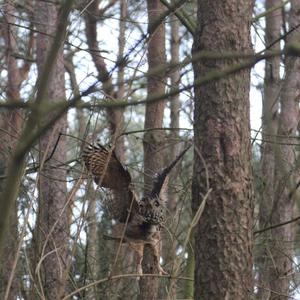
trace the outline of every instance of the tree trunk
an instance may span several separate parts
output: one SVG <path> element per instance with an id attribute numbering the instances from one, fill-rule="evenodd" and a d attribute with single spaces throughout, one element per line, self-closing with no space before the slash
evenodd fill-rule
<path id="1" fill-rule="evenodd" d="M 179 135 L 179 121 L 180 105 L 180 101 L 179 94 L 173 95 L 170 100 L 170 117 L 171 121 L 170 125 L 171 129 L 170 136 L 172 146 L 169 158 L 168 159 L 169 162 L 174 161 L 178 154 L 180 150 L 178 145 Z M 179 51 L 180 47 L 179 26 L 179 21 L 175 15 L 170 15 L 171 29 L 171 38 L 170 42 L 171 50 L 171 61 L 175 64 L 179 63 Z M 173 216 L 175 215 L 177 207 L 178 198 L 178 194 L 170 189 L 169 188 L 168 205 L 168 209 Z M 176 67 L 172 72 L 170 76 L 171 86 L 171 90 L 178 90 L 180 82 L 180 69 Z"/>
<path id="2" fill-rule="evenodd" d="M 213 189 L 207 200 L 204 211 L 195 229 L 195 282 L 194 299 L 249 299 L 253 291 L 252 270 L 252 184 L 250 159 L 251 157 L 249 104 L 250 70 L 248 69 L 213 82 L 195 88 L 195 111 L 194 115 L 195 157 L 192 194 L 193 208 L 195 213 L 209 188 Z M 194 39 L 193 54 L 197 55 L 201 51 L 226 51 L 251 52 L 250 29 L 252 10 L 252 0 L 247 0 L 242 2 L 235 0 L 216 1 L 198 0 L 198 24 Z M 206 61 L 202 60 L 194 63 L 194 71 L 196 80 L 211 70 L 221 70 L 225 67 L 234 64 L 239 64 L 241 60 L 210 59 Z"/>
<path id="3" fill-rule="evenodd" d="M 299 105 L 300 59 L 293 57 L 287 57 L 285 62 L 286 72 L 280 99 L 281 109 L 279 120 L 278 135 L 277 140 L 278 144 L 276 148 L 275 159 L 276 162 L 275 171 L 276 192 L 271 214 L 271 223 L 276 224 L 290 220 L 293 216 L 295 201 L 293 190 L 296 188 L 295 173 L 299 171 L 295 169 L 295 161 L 296 157 L 295 148 L 292 144 L 291 146 L 289 137 L 296 134 L 299 121 Z M 288 299 L 291 280 L 293 272 L 293 244 L 295 236 L 293 226 L 293 224 L 288 224 L 272 230 L 271 235 L 273 239 L 270 249 L 273 263 L 272 268 L 269 269 L 269 275 L 271 294 L 269 299 Z M 291 2 L 291 10 L 289 16 L 289 24 L 290 28 L 294 28 L 300 21 L 299 17 L 300 1 L 295 0 Z M 299 31 L 294 31 L 288 38 L 287 42 L 297 42 L 299 39 Z"/>
<path id="4" fill-rule="evenodd" d="M 126 43 L 126 26 L 128 5 L 127 0 L 120 0 L 120 16 L 119 27 L 118 48 L 118 63 L 119 61 L 117 79 L 117 99 L 119 100 L 126 99 L 125 76 L 125 63 L 121 61 L 123 60 Z M 125 162 L 125 144 L 124 137 L 120 135 L 124 128 L 124 108 L 120 108 L 108 110 L 111 133 L 115 144 L 115 151 L 121 162 Z M 120 264 L 120 271 L 124 273 L 136 273 L 136 260 L 134 251 L 126 244 L 124 244 L 121 249 L 119 256 L 122 258 Z M 119 282 L 119 299 L 126 300 L 131 300 L 136 293 L 137 283 L 136 277 L 130 280 L 126 280 Z"/>
<path id="5" fill-rule="evenodd" d="M 114 101 L 116 96 L 119 96 L 115 92 L 113 86 L 112 78 L 107 68 L 106 63 L 103 57 L 100 54 L 99 56 L 100 50 L 98 46 L 97 35 L 97 22 L 102 15 L 99 9 L 99 0 L 91 1 L 87 1 L 88 5 L 85 16 L 85 29 L 87 41 L 92 58 L 98 73 L 98 77 L 102 84 L 103 93 L 108 100 Z M 118 138 L 123 130 L 124 120 L 124 108 L 108 108 L 106 109 L 109 127 L 112 138 L 112 143 L 115 147 L 115 151 L 117 155 L 122 161 L 124 158 L 124 141 L 122 137 Z M 124 49 L 123 38 L 120 39 L 121 45 L 121 55 Z M 123 66 L 121 63 L 121 74 Z M 121 28 L 122 33 L 123 28 Z"/>
<path id="6" fill-rule="evenodd" d="M 15 260 L 17 255 L 17 249 L 19 240 L 18 231 L 18 219 L 17 202 L 14 202 L 10 211 L 7 236 L 3 250 L 1 275 L 1 281 L 0 285 L 1 289 L 1 297 L 3 300 L 6 293 L 7 300 L 12 300 L 17 299 L 18 295 L 20 295 L 20 281 L 19 276 L 22 275 L 18 272 L 19 268 L 14 269 Z M 0 176 L 5 176 L 6 165 L 8 160 L 10 149 L 14 147 L 14 143 L 16 142 L 9 133 L 16 130 L 20 130 L 20 122 L 16 111 L 12 112 L 0 112 L 0 128 L 5 129 L 5 133 L 1 132 L 0 137 L 2 142 L 0 146 Z M 2 180 L 0 182 L 0 194 L 3 191 Z M 10 280 L 10 276 L 13 276 L 11 283 Z M 14 132 L 13 136 L 15 136 Z"/>
<path id="7" fill-rule="evenodd" d="M 111 132 L 114 136 L 116 140 L 115 142 L 116 144 L 115 149 L 116 153 L 121 161 L 124 162 L 125 158 L 125 150 L 124 137 L 119 135 L 122 133 L 124 126 L 124 114 L 125 108 L 119 108 L 117 109 L 111 110 L 111 116 L 110 120 L 111 126 Z M 127 0 L 120 0 L 120 15 L 119 28 L 118 47 L 119 45 L 118 54 L 118 60 L 121 61 L 123 60 L 126 41 L 126 31 L 127 9 Z M 124 73 L 125 67 L 124 63 L 119 63 L 118 69 L 117 80 L 117 99 L 124 99 L 125 95 L 125 85 L 124 80 L 125 78 Z"/>
<path id="8" fill-rule="evenodd" d="M 278 109 L 280 86 L 280 56 L 268 58 L 265 63 L 264 95 L 263 102 L 262 134 L 263 138 L 262 149 L 262 190 L 259 211 L 259 223 L 260 229 L 270 225 L 270 215 L 274 198 L 275 152 L 275 144 L 278 125 Z M 270 290 L 268 274 L 268 269 L 273 265 L 272 260 L 269 255 L 269 247 L 270 231 L 267 231 L 261 238 L 259 243 L 261 246 L 257 260 L 259 272 L 258 287 L 258 291 L 257 295 L 258 299 L 268 299 L 269 291 Z M 282 18 L 280 9 L 269 12 L 266 17 L 265 42 L 267 46 L 279 38 L 282 24 Z M 279 5 L 283 2 L 280 0 L 266 0 L 265 5 L 266 12 L 267 11 Z M 270 48 L 276 51 L 280 50 L 280 43 L 278 42 Z"/>
<path id="9" fill-rule="evenodd" d="M 163 238 L 164 242 L 162 251 L 164 264 L 167 266 L 166 270 L 171 271 L 174 269 L 174 264 L 176 256 L 176 251 L 177 243 L 176 232 L 178 220 L 177 211 L 177 206 L 179 197 L 177 192 L 174 188 L 178 183 L 178 173 L 179 165 L 173 169 L 172 174 L 177 174 L 171 178 L 173 178 L 172 182 L 169 182 L 167 200 L 167 207 L 168 215 L 166 219 L 170 221 L 166 225 L 169 232 L 163 232 Z M 171 129 L 169 137 L 171 147 L 167 150 L 169 151 L 166 165 L 175 160 L 175 159 L 179 153 L 179 123 L 180 101 L 179 93 L 170 98 L 170 127 Z M 170 17 L 171 34 L 170 38 L 171 56 L 171 61 L 175 64 L 179 63 L 180 38 L 179 33 L 180 22 L 176 16 L 173 13 Z M 180 69 L 175 67 L 170 75 L 171 91 L 179 89 L 180 79 Z M 171 279 L 168 291 L 168 295 L 169 299 L 176 299 L 176 281 Z M 162 288 L 160 290 L 165 293 L 165 288 L 163 288 L 166 282 L 161 282 Z M 175 4 L 173 0 L 171 4 Z"/>
<path id="10" fill-rule="evenodd" d="M 115 98 L 119 99 L 123 99 L 125 95 L 124 74 L 124 69 L 126 64 L 122 63 L 126 41 L 125 37 L 126 29 L 127 7 L 127 0 L 120 0 L 120 14 L 118 48 L 118 62 L 117 87 L 116 92 L 113 86 L 112 78 L 107 68 L 105 60 L 99 55 L 100 51 L 97 39 L 97 20 L 95 17 L 95 11 L 97 15 L 101 14 L 99 7 L 99 0 L 90 3 L 85 16 L 86 32 L 87 41 L 93 61 L 98 72 L 98 77 L 102 84 L 102 88 L 105 96 L 109 101 L 113 102 Z M 111 138 L 111 143 L 118 158 L 123 163 L 125 159 L 125 150 L 124 139 L 121 135 L 124 127 L 124 108 L 120 107 L 121 108 L 107 108 L 106 111 Z M 119 255 L 123 260 L 114 265 L 115 255 L 117 252 L 114 243 L 113 245 L 112 258 L 113 273 L 122 273 L 128 267 L 128 263 L 133 262 L 133 251 L 126 245 L 123 246 Z M 121 298 L 126 300 L 128 289 L 128 282 L 116 281 L 110 287 L 109 292 L 112 296 L 117 290 Z"/>
<path id="11" fill-rule="evenodd" d="M 154 174 L 162 168 L 163 164 L 163 155 L 162 153 L 163 137 L 162 131 L 146 131 L 143 142 L 144 152 L 144 168 L 145 172 L 144 179 L 144 192 L 148 192 L 151 188 Z M 166 60 L 165 55 L 165 28 L 164 24 L 160 24 L 154 33 L 150 38 L 148 42 L 148 71 L 149 73 L 154 69 L 165 64 Z M 144 126 L 145 130 L 152 128 L 162 128 L 165 104 L 163 100 L 152 103 L 150 102 L 146 104 L 145 124 Z M 138 299 L 142 300 L 143 299 L 151 300 L 157 299 L 158 285 L 158 279 L 154 277 L 142 277 L 140 280 L 140 293 Z M 148 77 L 147 88 L 147 92 L 148 96 L 164 94 L 165 90 L 165 75 L 163 71 L 159 74 L 153 75 Z M 145 245 L 142 266 L 144 274 L 154 273 L 158 273 L 157 267 L 155 263 L 153 250 L 147 245 Z M 147 0 L 148 18 L 148 30 L 163 12 L 163 6 L 159 0 Z"/>
<path id="12" fill-rule="evenodd" d="M 29 69 L 29 65 L 25 64 L 19 67 L 16 59 L 14 56 L 17 44 L 15 29 L 13 25 L 16 21 L 15 15 L 17 15 L 15 8 L 9 1 L 6 1 L 4 8 L 4 22 L 2 30 L 6 48 L 6 60 L 8 79 L 6 93 L 8 102 L 13 102 L 17 103 L 21 100 L 20 95 L 20 89 L 22 81 L 26 78 Z M 19 276 L 18 267 L 14 268 L 15 260 L 17 256 L 18 236 L 18 223 L 17 202 L 15 202 L 10 212 L 8 231 L 7 237 L 3 252 L 2 274 L 3 278 L 3 289 L 1 289 L 8 300 L 12 299 L 16 299 L 20 292 Z M 17 109 L 12 111 L 2 112 L 1 117 L 3 123 L 0 128 L 6 129 L 1 133 L 1 137 L 0 154 L 1 152 L 0 171 L 1 175 L 5 175 L 6 164 L 9 158 L 9 154 L 14 148 L 20 133 L 22 124 L 22 113 Z M 1 180 L 0 182 L 0 194 L 2 193 Z M 11 274 L 13 276 L 11 282 L 10 281 Z"/>
<path id="13" fill-rule="evenodd" d="M 69 231 L 67 199 L 66 176 L 66 169 L 60 165 L 66 161 L 66 140 L 64 136 L 61 136 L 58 145 L 56 142 L 60 133 L 66 133 L 67 120 L 65 115 L 41 138 L 40 143 L 39 197 L 39 204 L 37 230 L 39 252 L 38 259 L 42 262 L 41 267 L 37 263 L 37 272 L 41 279 L 42 283 L 41 291 L 47 299 L 59 299 L 64 295 L 66 284 L 66 276 L 65 271 L 67 267 Z M 51 36 L 55 35 L 58 12 L 57 8 L 53 3 L 42 1 L 38 1 L 36 11 L 37 28 L 38 32 L 36 40 L 37 44 L 37 57 L 38 75 L 42 74 L 47 56 L 47 51 L 53 40 Z M 64 63 L 63 62 L 63 47 L 61 46 L 50 75 L 45 98 L 41 101 L 48 102 L 62 101 L 65 97 Z M 48 159 L 54 148 L 56 144 L 55 151 L 50 159 Z"/>

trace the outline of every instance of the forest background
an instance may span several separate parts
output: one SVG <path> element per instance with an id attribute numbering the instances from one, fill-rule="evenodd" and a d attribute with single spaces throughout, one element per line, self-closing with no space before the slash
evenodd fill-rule
<path id="1" fill-rule="evenodd" d="M 0 85 L 0 238 L 1 270 L 0 299 L 281 299 L 296 299 L 299 294 L 299 170 L 298 141 L 299 137 L 300 53 L 300 0 L 283 1 L 279 0 L 251 1 L 166 0 L 140 1 L 131 0 L 89 1 L 3 0 L 0 5 L 1 80 Z M 139 195 L 148 190 L 157 172 L 169 163 L 188 145 L 194 146 L 170 175 L 167 194 L 167 219 L 161 231 L 161 263 L 168 275 L 157 274 L 152 251 L 146 247 L 143 262 L 143 275 L 137 274 L 135 253 L 130 247 L 105 239 L 105 235 L 113 235 L 116 222 L 111 217 L 107 208 L 110 192 L 95 185 L 82 163 L 81 154 L 86 144 L 97 142 L 114 150 L 119 159 L 129 170 Z"/>

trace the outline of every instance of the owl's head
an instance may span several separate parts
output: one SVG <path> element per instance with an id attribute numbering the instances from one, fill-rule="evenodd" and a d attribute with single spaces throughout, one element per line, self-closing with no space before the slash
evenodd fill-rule
<path id="1" fill-rule="evenodd" d="M 148 224 L 154 225 L 158 225 L 164 222 L 165 218 L 165 212 L 166 210 L 165 201 L 164 201 L 158 197 L 153 198 L 151 197 L 144 197 L 140 200 L 139 205 L 139 213 L 145 220 Z"/>

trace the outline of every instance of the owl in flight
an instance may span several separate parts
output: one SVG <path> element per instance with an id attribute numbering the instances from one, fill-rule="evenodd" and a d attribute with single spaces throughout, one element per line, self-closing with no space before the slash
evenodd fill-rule
<path id="1" fill-rule="evenodd" d="M 152 190 L 144 195 L 140 200 L 134 190 L 130 174 L 123 166 L 113 150 L 108 150 L 98 143 L 96 145 L 90 145 L 84 149 L 82 156 L 86 167 L 93 177 L 95 183 L 102 187 L 107 188 L 111 190 L 112 196 L 107 203 L 108 210 L 112 218 L 121 222 L 118 226 L 119 232 L 117 236 L 107 238 L 117 240 L 123 243 L 128 243 L 130 247 L 134 250 L 137 256 L 137 272 L 142 275 L 142 264 L 144 244 L 148 244 L 153 248 L 155 261 L 158 270 L 160 274 L 166 274 L 160 265 L 159 259 L 160 257 L 160 230 L 161 226 L 164 222 L 166 213 L 166 204 L 161 194 L 168 175 L 172 169 L 190 147 L 188 147 L 167 167 L 161 170 L 154 178 Z"/>

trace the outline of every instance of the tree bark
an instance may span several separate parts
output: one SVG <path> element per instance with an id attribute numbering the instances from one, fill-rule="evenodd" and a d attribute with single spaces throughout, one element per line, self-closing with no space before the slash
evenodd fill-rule
<path id="1" fill-rule="evenodd" d="M 179 139 L 179 123 L 180 103 L 180 99 L 179 94 L 171 96 L 170 103 L 170 126 L 172 129 L 170 133 L 170 137 L 172 145 L 169 159 L 168 157 L 169 162 L 173 161 L 179 153 L 179 147 L 177 143 Z M 179 21 L 175 15 L 170 15 L 171 29 L 171 37 L 170 41 L 171 51 L 171 61 L 175 64 L 179 63 L 180 38 L 179 33 Z M 168 209 L 172 215 L 175 215 L 177 206 L 178 198 L 178 194 L 169 189 Z M 171 90 L 178 90 L 180 82 L 180 68 L 175 68 L 170 75 L 171 86 Z"/>
<path id="2" fill-rule="evenodd" d="M 125 76 L 124 72 L 125 68 L 125 64 L 120 62 L 123 60 L 125 47 L 126 43 L 126 30 L 127 8 L 127 0 L 120 0 L 120 15 L 119 28 L 118 47 L 119 45 L 118 54 L 118 58 L 119 64 L 118 68 L 117 81 L 117 99 L 124 99 L 125 95 L 125 84 L 124 82 Z M 125 108 L 120 108 L 116 110 L 112 110 L 110 114 L 111 132 L 115 137 L 116 141 L 115 140 L 116 145 L 115 149 L 116 153 L 121 161 L 124 162 L 125 158 L 125 149 L 124 138 L 121 134 L 123 130 L 124 126 L 124 114 Z"/>
<path id="3" fill-rule="evenodd" d="M 295 174 L 299 170 L 295 170 L 295 162 L 296 158 L 295 147 L 291 145 L 289 137 L 296 135 L 299 120 L 300 58 L 291 57 L 287 57 L 285 63 L 286 73 L 280 98 L 281 110 L 279 118 L 279 122 L 277 142 L 279 142 L 276 148 L 275 157 L 276 164 L 275 169 L 275 179 L 276 185 L 275 197 L 271 213 L 271 224 L 276 224 L 292 219 L 294 209 L 295 199 L 293 191 L 296 185 Z M 269 275 L 271 294 L 269 299 L 288 299 L 291 280 L 293 272 L 293 244 L 295 236 L 293 224 L 288 224 L 272 230 L 271 235 L 273 239 L 270 249 L 273 262 L 272 268 L 269 268 Z M 289 15 L 289 24 L 290 28 L 294 28 L 300 21 L 299 16 L 300 0 L 293 0 L 291 3 L 291 9 Z M 299 32 L 295 31 L 288 37 L 287 43 L 299 41 Z"/>
<path id="4" fill-rule="evenodd" d="M 262 148 L 262 190 L 259 209 L 259 225 L 261 229 L 270 225 L 270 215 L 274 199 L 275 153 L 275 144 L 278 126 L 278 109 L 280 88 L 280 56 L 266 59 L 265 66 L 264 93 L 262 119 L 262 135 L 263 139 Z M 268 299 L 270 287 L 269 284 L 269 273 L 268 269 L 273 265 L 272 260 L 269 255 L 269 250 L 270 246 L 269 241 L 272 232 L 268 231 L 261 237 L 259 244 L 262 245 L 257 258 L 259 273 L 257 299 Z M 266 46 L 271 45 L 275 40 L 279 38 L 282 22 L 281 9 L 276 9 L 267 14 L 266 19 L 265 40 Z M 266 12 L 282 3 L 282 0 L 266 0 L 265 5 Z M 280 51 L 280 43 L 278 42 L 270 48 L 276 51 Z"/>
<path id="5" fill-rule="evenodd" d="M 67 203 L 66 169 L 60 165 L 66 161 L 66 140 L 64 136 L 61 136 L 57 146 L 56 143 L 60 133 L 66 133 L 67 125 L 67 120 L 65 115 L 40 139 L 40 159 L 39 182 L 39 204 L 37 228 L 38 254 L 38 261 L 42 262 L 41 267 L 37 264 L 37 272 L 41 279 L 41 293 L 48 299 L 60 299 L 64 294 L 66 286 L 66 277 L 65 270 L 67 269 L 69 232 L 68 211 Z M 36 39 L 37 45 L 37 57 L 38 75 L 42 74 L 49 48 L 53 40 L 51 36 L 55 35 L 58 9 L 53 3 L 42 1 L 37 2 L 36 16 L 38 34 Z M 56 102 L 65 99 L 65 85 L 64 74 L 63 47 L 61 46 L 50 75 L 45 98 L 40 101 Z M 51 158 L 48 159 L 55 146 L 56 148 Z"/>
<path id="6" fill-rule="evenodd" d="M 162 131 L 146 131 L 143 142 L 144 152 L 144 169 L 145 173 L 144 178 L 144 193 L 148 192 L 151 188 L 154 174 L 162 168 L 163 164 L 163 156 L 162 152 L 163 140 L 163 136 Z M 166 62 L 165 51 L 165 24 L 160 24 L 148 41 L 148 72 L 151 73 L 151 71 L 159 66 L 163 66 Z M 165 102 L 162 100 L 154 103 L 150 102 L 146 104 L 145 122 L 144 126 L 145 130 L 152 128 L 162 128 Z M 140 300 L 145 299 L 152 300 L 157 299 L 158 285 L 158 279 L 154 277 L 142 277 L 140 280 L 140 293 L 138 297 Z M 159 74 L 153 75 L 148 77 L 147 86 L 147 92 L 148 96 L 152 96 L 156 94 L 163 94 L 165 91 L 165 75 L 163 71 Z M 158 273 L 157 267 L 155 263 L 153 250 L 147 244 L 144 249 L 144 253 L 142 265 L 143 273 L 147 274 L 152 273 Z M 164 9 L 159 0 L 147 0 L 148 18 L 148 31 L 152 25 L 161 15 Z"/>
<path id="7" fill-rule="evenodd" d="M 17 47 L 17 35 L 13 25 L 16 21 L 15 17 L 17 14 L 15 7 L 7 0 L 4 7 L 4 23 L 2 28 L 2 32 L 5 43 L 7 74 L 8 72 L 7 79 L 6 97 L 8 102 L 17 102 L 21 101 L 20 93 L 21 83 L 27 76 L 30 64 L 24 63 L 20 66 L 18 66 L 17 60 L 13 55 Z M 3 297 L 6 296 L 8 300 L 12 299 L 16 299 L 20 292 L 19 270 L 17 266 L 15 270 L 14 268 L 15 261 L 17 253 L 18 240 L 18 219 L 17 202 L 15 202 L 10 212 L 8 231 L 7 237 L 3 253 L 2 273 L 3 293 Z M 0 162 L 0 174 L 5 175 L 6 164 L 9 158 L 9 154 L 14 148 L 22 127 L 22 114 L 20 110 L 17 109 L 12 111 L 2 112 L 0 117 L 2 122 L 0 128 L 4 129 L 0 136 L 1 141 L 0 150 L 1 155 Z M 2 192 L 2 179 L 0 182 L 0 195 Z M 31 39 L 29 38 L 30 41 L 28 47 L 30 52 L 31 46 L 30 47 Z M 11 283 L 10 280 L 11 274 L 13 276 Z"/>
<path id="8" fill-rule="evenodd" d="M 194 299 L 249 299 L 253 291 L 252 268 L 252 227 L 253 223 L 252 208 L 252 178 L 250 162 L 251 158 L 249 104 L 250 71 L 249 69 L 195 88 L 194 137 L 195 147 L 192 195 L 193 209 L 195 213 L 209 188 L 213 189 L 206 202 L 205 209 L 195 229 L 195 282 Z M 201 51 L 226 51 L 251 52 L 250 31 L 252 8 L 252 1 L 248 0 L 241 2 L 236 0 L 214 1 L 198 0 L 198 24 L 194 39 L 193 54 L 197 55 Z M 196 80 L 211 70 L 221 70 L 228 65 L 239 64 L 241 60 L 210 59 L 205 61 L 201 60 L 194 63 L 194 72 Z"/>
<path id="9" fill-rule="evenodd" d="M 168 215 L 166 219 L 170 221 L 166 225 L 169 232 L 163 232 L 163 238 L 164 242 L 162 252 L 164 264 L 167 266 L 167 270 L 173 270 L 176 254 L 177 241 L 176 237 L 176 233 L 174 230 L 178 229 L 177 222 L 178 224 L 177 207 L 179 198 L 178 193 L 174 188 L 178 183 L 178 176 L 179 165 L 172 170 L 172 182 L 169 182 L 167 200 L 167 207 Z M 179 153 L 179 130 L 180 96 L 177 94 L 170 98 L 170 125 L 171 131 L 168 137 L 171 145 L 168 157 L 166 157 L 167 162 L 166 165 L 175 160 L 175 159 Z M 170 17 L 171 37 L 170 35 L 171 60 L 173 64 L 179 64 L 180 37 L 179 34 L 180 22 L 174 13 Z M 170 75 L 171 91 L 179 89 L 180 79 L 180 68 L 174 68 Z M 169 281 L 168 295 L 169 299 L 176 299 L 176 281 L 174 280 Z M 166 292 L 163 287 L 159 290 Z M 165 285 L 165 282 L 161 282 L 161 285 Z M 173 0 L 171 4 L 175 4 Z"/>
<path id="10" fill-rule="evenodd" d="M 103 93 L 108 100 L 114 101 L 118 93 L 115 93 L 113 85 L 112 78 L 107 68 L 106 63 L 104 59 L 101 55 L 101 52 L 98 46 L 97 33 L 97 22 L 101 14 L 102 17 L 104 12 L 100 11 L 99 6 L 99 0 L 91 2 L 87 0 L 88 4 L 87 11 L 85 15 L 85 29 L 87 41 L 90 51 L 94 63 L 98 73 L 98 77 L 102 84 Z M 110 132 L 112 137 L 112 143 L 115 147 L 115 152 L 122 162 L 124 158 L 124 140 L 120 135 L 123 129 L 124 121 L 124 108 L 107 108 L 106 110 Z M 123 43 L 124 42 L 121 38 L 120 42 Z M 121 65 L 122 70 L 123 65 Z M 121 47 L 123 46 L 121 43 Z"/>
<path id="11" fill-rule="evenodd" d="M 107 68 L 106 62 L 100 53 L 100 48 L 98 47 L 97 34 L 97 19 L 94 15 L 103 15 L 104 11 L 99 10 L 99 0 L 91 2 L 85 15 L 86 35 L 89 48 L 91 51 L 92 58 L 98 73 L 98 77 L 102 84 L 103 92 L 108 101 L 113 101 L 116 99 L 123 99 L 125 95 L 124 74 L 126 63 L 122 62 L 126 43 L 125 35 L 126 31 L 127 5 L 127 0 L 120 0 L 120 14 L 118 46 L 118 64 L 117 85 L 117 89 L 114 88 L 112 78 Z M 111 142 L 114 148 L 114 151 L 121 162 L 124 162 L 125 158 L 125 150 L 124 137 L 121 135 L 124 127 L 124 108 L 107 108 L 106 112 L 111 138 Z M 133 251 L 125 244 L 118 255 L 122 258 L 122 262 L 118 261 L 116 265 L 112 264 L 114 273 L 119 273 L 125 270 L 131 262 L 131 268 L 133 264 Z M 117 282 L 112 283 L 108 292 L 112 295 L 117 291 L 122 299 L 127 299 L 131 297 L 127 295 L 128 291 L 128 282 Z M 113 262 L 115 259 L 116 250 L 114 246 L 111 254 Z M 112 0 L 112 5 L 114 4 Z M 135 265 L 133 269 L 135 270 Z"/>

